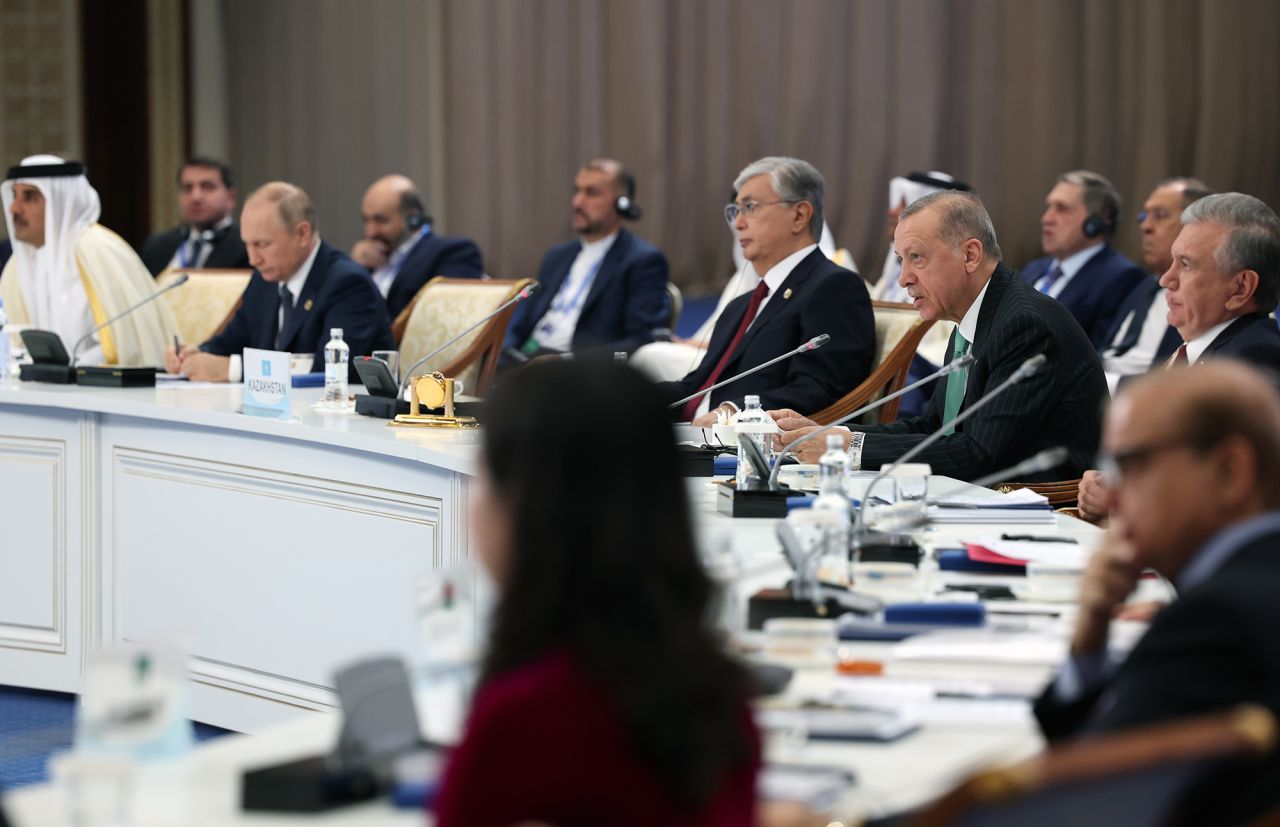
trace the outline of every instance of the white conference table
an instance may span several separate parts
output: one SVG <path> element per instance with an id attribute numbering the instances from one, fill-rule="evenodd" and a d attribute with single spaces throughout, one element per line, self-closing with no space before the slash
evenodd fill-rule
<path id="1" fill-rule="evenodd" d="M 238 415 L 239 388 L 184 386 L 124 390 L 0 384 L 0 514 L 7 538 L 17 524 L 19 542 L 0 545 L 0 566 L 22 582 L 0 582 L 0 683 L 76 691 L 86 647 L 102 641 L 137 640 L 181 629 L 192 656 L 193 717 L 258 734 L 217 739 L 169 766 L 141 771 L 133 812 L 134 824 L 284 825 L 303 818 L 239 813 L 239 775 L 244 769 L 328 751 L 338 728 L 328 676 L 335 665 L 373 651 L 392 651 L 416 661 L 415 583 L 466 555 L 465 478 L 474 471 L 478 434 L 396 430 L 377 420 L 315 412 L 308 404 L 319 392 L 299 392 L 292 423 L 261 420 Z M 932 722 L 893 744 L 769 744 L 773 758 L 844 766 L 855 771 L 857 782 L 840 806 L 840 815 L 881 814 L 924 803 L 981 765 L 1032 755 L 1042 743 L 1026 707 L 994 720 Z M 779 584 L 788 576 L 768 519 L 731 519 L 715 512 L 713 485 L 703 478 L 688 481 L 700 547 L 735 552 L 742 589 Z M 52 784 L 18 790 L 5 800 L 18 825 L 70 824 L 67 790 Z M 305 820 L 332 824 L 421 825 L 425 817 L 378 802 Z M 1036 527 L 1091 541 L 1098 529 L 1059 515 L 1056 527 Z M 793 691 L 819 691 L 835 677 L 825 669 L 798 673 Z M 933 493 L 962 492 L 968 484 L 934 477 Z M 21 645 L 34 631 L 59 638 L 42 648 Z M 940 543 L 973 529 L 946 528 L 927 535 Z M 885 656 L 888 644 L 859 644 L 859 655 Z"/>
<path id="2" fill-rule="evenodd" d="M 97 644 L 125 641 L 178 640 L 191 655 L 192 717 L 242 732 L 257 732 L 304 713 L 334 709 L 333 668 L 370 653 L 395 653 L 411 661 L 420 650 L 416 609 L 420 588 L 441 571 L 467 565 L 466 482 L 478 452 L 479 433 L 389 428 L 385 420 L 314 410 L 320 389 L 295 390 L 291 422 L 240 415 L 242 387 L 177 382 L 152 388 L 116 389 L 31 384 L 0 380 L 0 684 L 69 692 L 80 691 L 86 653 Z"/>

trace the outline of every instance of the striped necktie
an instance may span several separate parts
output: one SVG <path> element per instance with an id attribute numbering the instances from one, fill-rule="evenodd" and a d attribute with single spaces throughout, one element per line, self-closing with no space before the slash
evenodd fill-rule
<path id="1" fill-rule="evenodd" d="M 949 435 L 954 433 L 954 428 L 951 424 L 959 413 L 964 400 L 967 382 L 968 368 L 964 368 L 947 376 L 943 422 L 946 426 L 943 432 Z M 955 332 L 954 349 L 949 362 L 968 354 L 970 344 L 957 328 Z"/>

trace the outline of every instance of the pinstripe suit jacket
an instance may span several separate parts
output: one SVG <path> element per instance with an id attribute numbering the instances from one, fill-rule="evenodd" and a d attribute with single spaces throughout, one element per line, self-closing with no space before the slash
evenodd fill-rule
<path id="1" fill-rule="evenodd" d="M 1039 373 L 1010 388 L 916 458 L 931 465 L 934 473 L 970 481 L 1011 465 L 1045 448 L 1062 445 L 1071 453 L 1066 465 L 1026 481 L 1072 479 L 1094 465 L 1100 437 L 1103 404 L 1108 395 L 1100 360 L 1088 336 L 1065 307 L 1024 282 L 1014 270 L 1002 264 L 994 272 L 981 306 L 972 351 L 976 361 L 970 368 L 962 411 L 1004 380 L 1028 358 L 1043 352 L 1049 361 Z M 923 415 L 880 426 L 860 428 L 868 434 L 863 447 L 861 467 L 874 470 L 895 460 L 942 426 L 945 389 L 939 386 Z M 950 361 L 954 344 L 954 333 L 945 358 Z"/>

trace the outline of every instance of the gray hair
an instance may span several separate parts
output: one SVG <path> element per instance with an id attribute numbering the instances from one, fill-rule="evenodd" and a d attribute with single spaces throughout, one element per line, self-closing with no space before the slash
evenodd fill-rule
<path id="1" fill-rule="evenodd" d="M 1106 176 L 1087 170 L 1075 170 L 1058 176 L 1057 182 L 1072 184 L 1082 188 L 1082 201 L 1088 213 L 1099 215 L 1105 223 L 1104 234 L 1107 239 L 1114 237 L 1121 213 L 1122 199 L 1118 191 Z"/>
<path id="2" fill-rule="evenodd" d="M 1184 208 L 1204 197 L 1214 194 L 1212 189 L 1200 179 L 1184 176 L 1176 176 L 1163 179 L 1157 182 L 1154 189 L 1158 189 L 1168 186 L 1178 186 L 1182 187 L 1183 204 Z"/>
<path id="3" fill-rule="evenodd" d="M 1280 300 L 1280 217 L 1261 200 L 1246 194 L 1231 192 L 1207 196 L 1194 202 L 1182 211 L 1182 224 L 1211 223 L 1222 225 L 1228 229 L 1227 237 L 1215 252 L 1215 263 L 1223 274 L 1232 274 L 1245 270 L 1254 270 L 1259 278 L 1253 299 L 1260 309 L 1269 312 L 1275 309 Z"/>
<path id="4" fill-rule="evenodd" d="M 733 188 L 738 192 L 751 179 L 768 173 L 773 189 L 780 199 L 788 203 L 808 202 L 813 210 L 808 228 L 815 243 L 821 238 L 824 219 L 824 203 L 825 181 L 820 172 L 808 162 L 794 158 L 779 156 L 771 156 L 757 160 L 743 169 L 734 181 Z"/>
<path id="5" fill-rule="evenodd" d="M 261 199 L 276 206 L 278 219 L 285 229 L 292 231 L 303 221 L 308 222 L 313 234 L 318 234 L 318 228 L 315 208 L 307 193 L 301 187 L 282 181 L 274 181 L 265 184 L 254 191 L 249 200 Z"/>
<path id="6" fill-rule="evenodd" d="M 997 262 L 1002 259 L 1002 252 L 998 244 L 993 223 L 983 202 L 977 195 L 970 192 L 946 190 L 925 195 L 906 207 L 900 217 L 901 221 L 936 206 L 940 211 L 940 235 L 944 240 L 957 246 L 969 239 L 978 240 L 986 257 Z"/>

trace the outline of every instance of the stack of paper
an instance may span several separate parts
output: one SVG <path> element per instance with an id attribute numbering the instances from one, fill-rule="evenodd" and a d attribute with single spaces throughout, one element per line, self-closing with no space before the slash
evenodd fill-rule
<path id="1" fill-rule="evenodd" d="M 1018 489 L 1006 494 L 996 492 L 958 495 L 930 499 L 928 513 L 930 522 L 937 524 L 1003 523 L 1014 524 L 1056 524 L 1056 518 L 1046 497 L 1027 489 Z"/>
<path id="2" fill-rule="evenodd" d="M 1035 693 L 1044 686 L 1067 655 L 1067 640 L 1062 634 L 1050 632 L 1012 632 L 982 629 L 978 630 L 950 630 L 918 635 L 896 645 L 884 673 L 892 677 L 913 677 L 944 681 L 983 681 L 1000 687 L 1009 694 Z"/>

